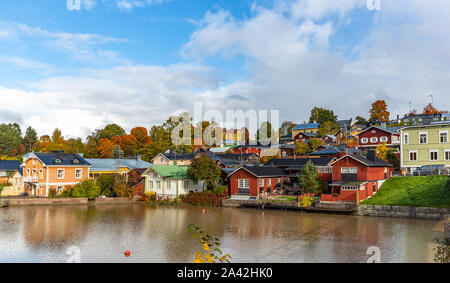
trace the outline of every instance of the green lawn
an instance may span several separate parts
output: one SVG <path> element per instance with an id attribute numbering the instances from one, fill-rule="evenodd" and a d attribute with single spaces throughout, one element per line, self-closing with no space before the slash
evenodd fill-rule
<path id="1" fill-rule="evenodd" d="M 370 199 L 363 202 L 363 204 L 376 205 L 409 206 L 420 207 L 427 207 L 450 208 L 450 178 L 446 176 L 432 176 L 420 177 L 412 176 L 410 177 L 396 177 L 390 179 L 384 183 L 377 194 Z"/>

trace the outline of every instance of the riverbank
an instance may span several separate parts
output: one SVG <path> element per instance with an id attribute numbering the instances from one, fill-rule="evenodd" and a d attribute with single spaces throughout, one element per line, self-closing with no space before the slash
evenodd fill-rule
<path id="1" fill-rule="evenodd" d="M 450 209 L 444 208 L 417 207 L 399 206 L 376 205 L 359 205 L 355 211 L 355 215 L 362 216 L 388 217 L 399 218 L 431 219 L 441 220 L 442 219 L 450 219 Z"/>
<path id="2" fill-rule="evenodd" d="M 115 204 L 125 204 L 136 203 L 136 201 L 128 199 L 118 198 L 99 198 L 93 201 L 90 201 L 86 198 L 69 198 L 65 199 L 61 198 L 39 198 L 13 197 L 8 198 L 4 198 L 0 199 L 0 207 L 6 207 L 29 206 L 57 206 L 80 205 L 92 205 Z"/>

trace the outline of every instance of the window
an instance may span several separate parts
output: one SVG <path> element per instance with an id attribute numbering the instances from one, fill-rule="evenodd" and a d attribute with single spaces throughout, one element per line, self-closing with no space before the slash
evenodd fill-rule
<path id="1" fill-rule="evenodd" d="M 267 185 L 268 187 L 271 186 L 271 179 L 269 179 L 271 178 L 267 179 Z"/>
<path id="2" fill-rule="evenodd" d="M 264 187 L 264 179 L 259 179 L 259 185 L 260 187 Z"/>
<path id="3" fill-rule="evenodd" d="M 183 185 L 185 189 L 188 189 L 189 187 L 189 181 L 184 181 L 184 184 Z"/>
<path id="4" fill-rule="evenodd" d="M 437 161 L 438 159 L 438 151 L 436 150 L 430 150 L 430 161 Z"/>
<path id="5" fill-rule="evenodd" d="M 153 188 L 153 181 L 149 181 L 148 185 L 149 183 L 149 186 L 148 186 L 151 191 Z"/>
<path id="6" fill-rule="evenodd" d="M 439 142 L 442 143 L 448 143 L 448 132 L 446 131 L 444 132 L 440 132 L 439 135 Z"/>
<path id="7" fill-rule="evenodd" d="M 408 134 L 405 134 L 404 137 L 404 144 L 407 145 L 408 145 L 409 141 L 409 137 Z"/>
<path id="8" fill-rule="evenodd" d="M 378 138 L 376 137 L 372 137 L 371 139 L 370 137 L 370 142 L 373 143 L 377 143 L 378 142 Z"/>
<path id="9" fill-rule="evenodd" d="M 82 169 L 76 169 L 75 172 L 75 178 L 77 179 L 81 179 L 82 177 Z"/>
<path id="10" fill-rule="evenodd" d="M 409 161 L 417 161 L 417 151 L 410 151 L 409 154 Z"/>
<path id="11" fill-rule="evenodd" d="M 170 181 L 166 181 L 166 188 L 170 190 L 171 188 L 171 182 Z"/>
<path id="12" fill-rule="evenodd" d="M 61 159 L 57 159 L 56 158 L 55 163 L 60 164 L 62 162 Z"/>
<path id="13" fill-rule="evenodd" d="M 348 174 L 349 172 L 349 168 L 345 167 L 342 167 L 341 169 L 341 173 L 344 174 Z"/>
<path id="14" fill-rule="evenodd" d="M 58 186 L 57 189 L 57 193 L 60 194 L 63 192 L 64 188 L 64 186 Z"/>
<path id="15" fill-rule="evenodd" d="M 357 174 L 357 168 L 350 168 L 349 171 L 351 174 Z"/>
<path id="16" fill-rule="evenodd" d="M 27 172 L 27 176 L 30 176 L 30 169 L 28 167 L 26 171 Z"/>
<path id="17" fill-rule="evenodd" d="M 372 130 L 372 132 L 370 133 L 375 134 L 376 132 L 376 130 Z"/>
<path id="18" fill-rule="evenodd" d="M 342 190 L 347 191 L 357 191 L 358 189 L 358 187 L 352 186 L 344 186 L 343 185 Z"/>
<path id="19" fill-rule="evenodd" d="M 43 177 L 43 169 L 40 169 L 39 171 L 39 175 L 42 180 Z"/>
<path id="20" fill-rule="evenodd" d="M 420 133 L 419 136 L 419 144 L 427 144 L 427 133 Z"/>
<path id="21" fill-rule="evenodd" d="M 37 159 L 33 159 L 33 165 L 37 165 Z"/>
<path id="22" fill-rule="evenodd" d="M 368 143 L 368 138 L 362 138 L 361 141 L 361 143 L 365 144 Z"/>
<path id="23" fill-rule="evenodd" d="M 79 160 L 78 159 L 74 159 L 73 163 L 75 164 L 79 164 Z"/>
<path id="24" fill-rule="evenodd" d="M 157 181 L 156 183 L 157 187 L 157 189 L 161 189 L 161 181 Z"/>
<path id="25" fill-rule="evenodd" d="M 388 141 L 388 137 L 384 136 L 380 138 L 380 141 L 383 142 L 387 142 Z"/>
<path id="26" fill-rule="evenodd" d="M 444 160 L 446 161 L 450 161 L 450 150 L 445 150 L 444 153 Z"/>
<path id="27" fill-rule="evenodd" d="M 65 171 L 64 169 L 58 169 L 57 172 L 57 179 L 64 179 Z"/>
<path id="28" fill-rule="evenodd" d="M 250 185 L 249 187 L 249 179 L 238 179 L 238 187 L 241 189 L 249 189 Z"/>

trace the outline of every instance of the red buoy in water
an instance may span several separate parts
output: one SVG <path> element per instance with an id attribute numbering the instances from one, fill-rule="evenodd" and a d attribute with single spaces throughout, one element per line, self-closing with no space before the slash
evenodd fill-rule
<path id="1" fill-rule="evenodd" d="M 206 212 L 205 208 L 204 210 L 203 208 L 202 213 L 205 214 Z"/>
<path id="2" fill-rule="evenodd" d="M 125 251 L 125 253 L 124 253 L 126 257 L 128 257 L 132 254 L 131 253 L 130 251 Z"/>

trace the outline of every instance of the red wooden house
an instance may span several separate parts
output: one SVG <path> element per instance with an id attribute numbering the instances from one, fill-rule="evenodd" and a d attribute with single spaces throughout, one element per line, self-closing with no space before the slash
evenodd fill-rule
<path id="1" fill-rule="evenodd" d="M 332 183 L 330 184 L 331 190 L 331 194 L 322 194 L 321 201 L 326 202 L 356 202 L 357 200 L 361 201 L 371 197 L 377 192 L 381 185 L 385 180 L 389 179 L 392 173 L 392 165 L 389 163 L 376 157 L 375 151 L 368 151 L 367 157 L 360 155 L 347 155 L 332 163 L 333 168 Z M 356 197 L 358 193 L 360 197 Z"/>
<path id="2" fill-rule="evenodd" d="M 240 195 L 257 197 L 261 195 L 273 193 L 272 192 L 276 189 L 277 185 L 282 183 L 286 175 L 285 171 L 280 168 L 276 167 L 250 166 L 245 166 L 237 169 L 228 175 L 230 184 L 230 191 L 231 195 Z"/>
<path id="3" fill-rule="evenodd" d="M 400 148 L 400 135 L 397 131 L 397 128 L 385 128 L 374 126 L 372 126 L 365 129 L 358 134 L 358 148 L 362 149 L 367 150 L 375 149 L 378 145 L 385 143 L 389 147 L 393 147 Z"/>
<path id="4" fill-rule="evenodd" d="M 304 143 L 308 141 L 313 138 L 317 138 L 317 134 L 313 133 L 308 133 L 302 132 L 298 134 L 294 137 L 294 143 L 296 143 L 300 142 Z"/>

